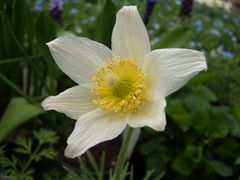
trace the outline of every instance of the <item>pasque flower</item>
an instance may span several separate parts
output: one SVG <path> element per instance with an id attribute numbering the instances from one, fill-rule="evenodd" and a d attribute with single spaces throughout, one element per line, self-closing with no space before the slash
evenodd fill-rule
<path id="1" fill-rule="evenodd" d="M 83 37 L 65 36 L 60 37 L 48 43 L 51 53 L 60 69 L 79 85 L 70 88 L 56 96 L 50 96 L 43 101 L 42 105 L 45 110 L 55 110 L 63 113 L 72 118 L 77 120 L 75 127 L 67 142 L 67 147 L 65 151 L 65 156 L 73 158 L 79 156 L 87 150 L 98 143 L 112 139 L 118 136 L 124 130 L 127 125 L 131 127 L 139 127 L 148 126 L 157 131 L 161 131 L 165 129 L 166 121 L 164 109 L 166 105 L 165 97 L 177 90 L 200 71 L 207 69 L 206 61 L 203 53 L 193 50 L 172 48 L 174 49 L 159 49 L 151 51 L 149 38 L 145 27 L 136 7 L 134 6 L 125 6 L 116 14 L 116 23 L 113 30 L 112 37 L 112 50 L 99 43 Z"/>

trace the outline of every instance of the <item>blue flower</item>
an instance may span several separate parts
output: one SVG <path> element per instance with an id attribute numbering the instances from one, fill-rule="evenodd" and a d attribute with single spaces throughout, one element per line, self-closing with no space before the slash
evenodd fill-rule
<path id="1" fill-rule="evenodd" d="M 233 57 L 233 53 L 229 51 L 226 51 L 226 50 L 222 52 L 223 56 L 228 59 L 231 59 Z"/>
<path id="2" fill-rule="evenodd" d="M 37 1 L 34 8 L 35 11 L 41 11 L 44 3 L 44 0 L 37 0 Z"/>
<path id="3" fill-rule="evenodd" d="M 78 9 L 76 8 L 72 8 L 70 11 L 71 15 L 72 13 L 73 15 L 78 13 Z"/>

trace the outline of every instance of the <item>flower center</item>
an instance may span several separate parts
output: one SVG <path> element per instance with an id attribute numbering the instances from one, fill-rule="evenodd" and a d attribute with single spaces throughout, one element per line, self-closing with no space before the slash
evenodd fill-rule
<path id="1" fill-rule="evenodd" d="M 113 112 L 122 112 L 120 113 L 134 112 L 141 108 L 144 102 L 145 96 L 146 87 L 146 83 L 147 77 L 137 63 L 133 58 L 123 59 L 117 58 L 113 58 L 108 64 L 104 65 L 97 69 L 95 76 L 93 77 L 93 81 L 92 92 L 94 96 L 94 103 L 100 107 L 101 109 Z"/>

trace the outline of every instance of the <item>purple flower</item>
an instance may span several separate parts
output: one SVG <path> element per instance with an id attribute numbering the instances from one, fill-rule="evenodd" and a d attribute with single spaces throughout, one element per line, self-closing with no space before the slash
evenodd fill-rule
<path id="1" fill-rule="evenodd" d="M 62 13 L 63 7 L 63 0 L 50 0 L 49 4 L 50 10 L 50 16 L 52 16 L 57 22 L 61 22 Z"/>
<path id="2" fill-rule="evenodd" d="M 63 0 L 50 0 L 50 5 L 49 3 L 50 9 L 51 10 L 53 9 L 56 8 L 62 11 L 63 9 Z"/>
<path id="3" fill-rule="evenodd" d="M 181 4 L 180 12 L 179 16 L 182 17 L 190 17 L 191 15 L 191 14 L 193 7 L 193 0 L 183 0 Z"/>
<path id="4" fill-rule="evenodd" d="M 147 6 L 145 10 L 144 17 L 144 23 L 146 26 L 148 22 L 153 11 L 153 9 L 156 3 L 156 0 L 147 0 Z"/>

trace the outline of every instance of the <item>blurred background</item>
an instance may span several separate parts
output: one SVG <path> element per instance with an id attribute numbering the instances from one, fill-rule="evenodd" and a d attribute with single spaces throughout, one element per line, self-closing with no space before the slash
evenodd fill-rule
<path id="1" fill-rule="evenodd" d="M 68 118 L 62 114 L 53 111 L 44 112 L 39 104 L 47 95 L 55 95 L 70 87 L 75 85 L 55 64 L 45 43 L 50 41 L 63 34 L 73 34 L 86 37 L 100 42 L 110 47 L 112 29 L 115 22 L 115 13 L 124 5 L 137 5 L 149 33 L 152 49 L 177 47 L 199 50 L 205 53 L 208 65 L 208 71 L 202 72 L 176 93 L 167 98 L 167 126 L 165 131 L 158 133 L 147 127 L 143 128 L 137 144 L 123 173 L 123 179 L 195 179 L 240 179 L 240 15 L 240 0 L 234 0 L 135 0 L 14 0 L 0 0 L 0 164 L 0 179 L 111 179 L 114 166 L 121 142 L 121 137 L 111 141 L 100 144 L 91 149 L 89 153 L 77 159 L 68 159 L 63 156 L 66 143 L 66 139 L 73 129 L 75 121 Z"/>

